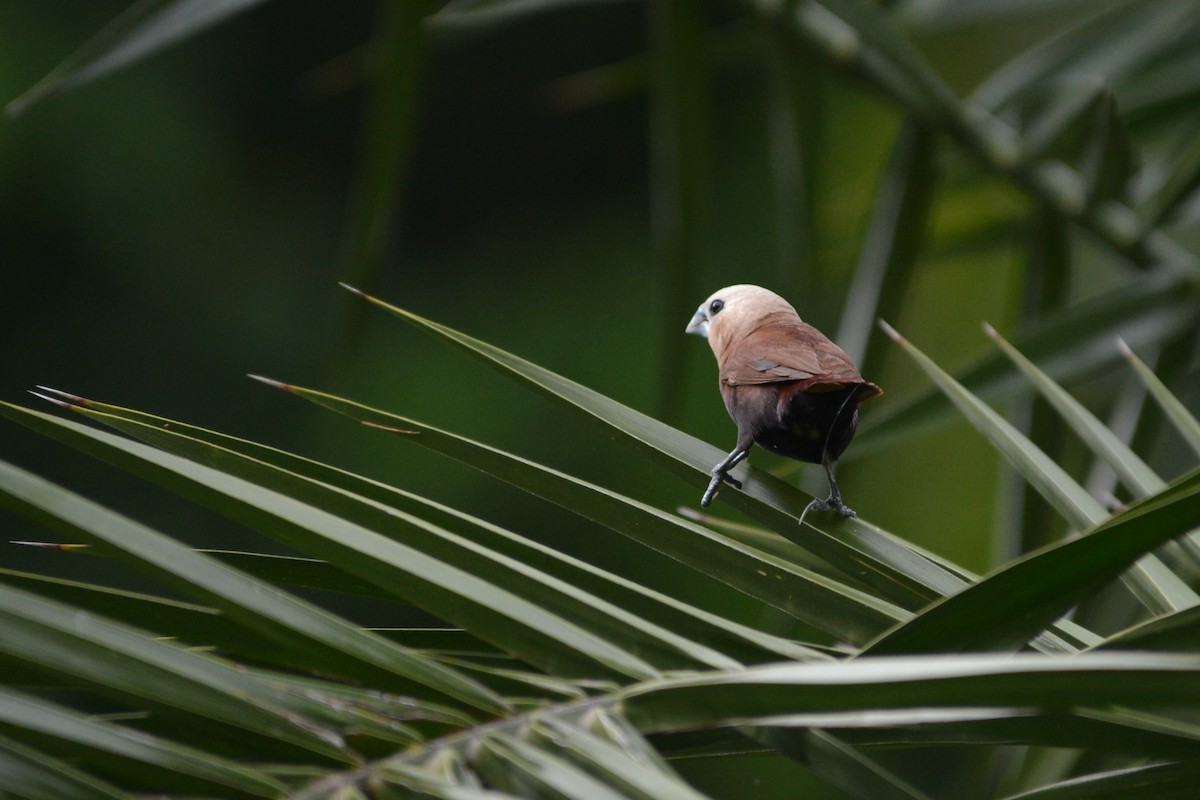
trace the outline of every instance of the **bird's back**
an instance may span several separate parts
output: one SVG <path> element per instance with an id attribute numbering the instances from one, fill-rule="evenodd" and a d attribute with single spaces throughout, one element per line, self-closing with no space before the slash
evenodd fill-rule
<path id="1" fill-rule="evenodd" d="M 856 383 L 866 383 L 847 354 L 817 329 L 795 318 L 768 321 L 731 345 L 726 353 L 719 357 L 721 383 L 729 385 L 760 384 L 787 381 L 805 381 L 805 388 L 827 385 L 831 388 Z"/>
<path id="2" fill-rule="evenodd" d="M 723 361 L 720 376 L 722 392 L 729 408 L 736 401 L 733 395 L 770 391 L 774 397 L 774 419 L 758 426 L 755 438 L 760 446 L 784 456 L 818 464 L 826 457 L 836 460 L 844 452 L 856 431 L 859 403 L 883 392 L 877 385 L 865 380 L 846 353 L 814 327 L 794 318 L 768 321 L 732 346 Z"/>

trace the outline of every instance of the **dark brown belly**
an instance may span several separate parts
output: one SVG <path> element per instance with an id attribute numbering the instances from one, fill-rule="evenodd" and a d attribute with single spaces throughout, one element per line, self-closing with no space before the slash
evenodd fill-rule
<path id="1" fill-rule="evenodd" d="M 841 456 L 854 436 L 858 420 L 858 404 L 855 396 L 862 387 L 854 385 L 842 389 L 817 393 L 795 392 L 780 415 L 779 424 L 770 426 L 759 432 L 756 441 L 761 447 L 784 456 L 806 462 L 820 463 L 827 448 L 830 460 L 836 460 Z"/>

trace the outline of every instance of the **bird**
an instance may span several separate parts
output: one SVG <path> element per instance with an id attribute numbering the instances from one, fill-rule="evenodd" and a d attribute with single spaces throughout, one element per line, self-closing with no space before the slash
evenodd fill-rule
<path id="1" fill-rule="evenodd" d="M 718 363 L 720 391 L 728 413 L 737 427 L 736 447 L 710 471 L 711 480 L 701 499 L 701 507 L 708 507 L 725 481 L 740 489 L 742 485 L 728 473 L 747 457 L 754 444 L 786 457 L 823 466 L 828 480 L 830 496 L 823 501 L 815 499 L 804 510 L 834 511 L 847 518 L 857 515 L 843 502 L 833 469 L 857 431 L 859 403 L 884 393 L 878 385 L 864 379 L 847 353 L 814 327 L 802 321 L 795 308 L 780 295 L 757 285 L 737 284 L 718 290 L 700 305 L 684 331 L 707 339 Z"/>

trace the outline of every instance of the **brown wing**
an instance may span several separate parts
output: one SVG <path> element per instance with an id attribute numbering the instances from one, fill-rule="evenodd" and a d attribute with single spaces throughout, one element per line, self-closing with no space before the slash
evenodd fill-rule
<path id="1" fill-rule="evenodd" d="M 721 366 L 720 379 L 723 384 L 732 385 L 759 384 L 796 380 L 807 381 L 814 387 L 827 383 L 834 386 L 863 382 L 862 376 L 844 351 L 812 326 L 798 321 L 780 321 L 762 326 L 730 348 Z"/>

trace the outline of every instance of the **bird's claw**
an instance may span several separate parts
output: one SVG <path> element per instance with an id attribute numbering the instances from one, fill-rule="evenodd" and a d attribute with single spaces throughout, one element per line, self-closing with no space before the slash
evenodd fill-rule
<path id="1" fill-rule="evenodd" d="M 857 513 L 852 509 L 844 504 L 839 497 L 831 497 L 824 500 L 813 499 L 802 512 L 799 522 L 803 524 L 807 515 L 810 511 L 831 512 L 835 512 L 840 516 L 844 518 L 850 518 L 857 517 Z"/>
<path id="2" fill-rule="evenodd" d="M 852 518 L 857 517 L 857 513 L 839 500 L 829 499 L 825 501 L 825 510 L 834 511 L 841 516 L 847 518 Z"/>
<path id="3" fill-rule="evenodd" d="M 702 508 L 707 508 L 715 497 L 719 490 L 723 481 L 728 483 L 737 489 L 741 489 L 742 485 L 741 481 L 732 477 L 724 472 L 714 471 L 710 482 L 702 497 L 701 502 Z"/>

